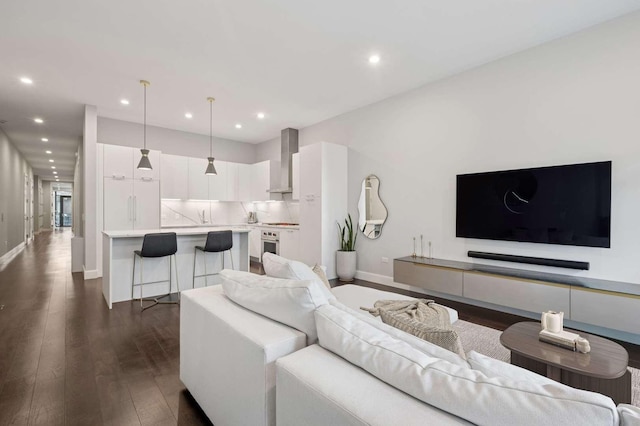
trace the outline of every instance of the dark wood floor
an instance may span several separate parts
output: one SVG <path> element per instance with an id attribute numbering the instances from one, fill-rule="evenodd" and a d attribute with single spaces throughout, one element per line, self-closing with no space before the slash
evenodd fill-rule
<path id="1" fill-rule="evenodd" d="M 117 303 L 110 312 L 103 299 L 100 280 L 83 280 L 81 274 L 70 274 L 70 230 L 44 233 L 10 262 L 0 263 L 0 425 L 142 425 L 195 425 L 211 424 L 179 380 L 179 307 L 175 305 L 162 305 L 141 313 L 137 303 Z M 458 310 L 461 319 L 501 329 L 523 318 L 448 301 L 441 302 Z M 634 345 L 626 345 L 630 351 L 631 365 L 640 367 L 640 348 Z M 420 296 L 416 294 L 367 282 L 361 281 L 357 284 Z M 253 272 L 262 273 L 259 263 L 251 266 Z"/>
<path id="2" fill-rule="evenodd" d="M 70 230 L 41 234 L 11 262 L 0 266 L 0 396 L 0 425 L 64 425 L 189 425 L 211 424 L 179 381 L 179 307 L 175 305 L 162 305 L 140 313 L 139 306 L 128 302 L 115 304 L 112 312 L 108 310 L 101 293 L 100 280 L 83 281 L 81 274 L 70 274 Z"/>

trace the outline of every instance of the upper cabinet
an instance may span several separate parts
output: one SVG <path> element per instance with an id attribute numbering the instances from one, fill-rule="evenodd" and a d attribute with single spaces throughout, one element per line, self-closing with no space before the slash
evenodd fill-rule
<path id="1" fill-rule="evenodd" d="M 222 161 L 215 161 L 214 164 L 217 174 L 208 176 L 209 185 L 208 200 L 228 201 L 228 195 L 227 184 L 229 171 L 227 167 L 229 163 Z"/>
<path id="2" fill-rule="evenodd" d="M 279 162 L 271 160 L 267 160 L 251 165 L 251 183 L 252 181 L 251 201 L 282 200 L 282 195 L 278 193 L 273 193 L 267 192 L 271 189 L 279 186 L 279 175 L 276 174 L 279 172 Z"/>
<path id="3" fill-rule="evenodd" d="M 238 175 L 238 184 L 237 201 L 252 201 L 252 165 L 248 164 L 243 164 L 237 163 Z"/>
<path id="4" fill-rule="evenodd" d="M 205 175 L 205 171 L 208 164 L 207 159 L 197 158 L 188 158 L 188 199 L 199 200 L 209 200 L 209 176 Z M 217 162 L 214 166 L 218 167 Z"/>
<path id="5" fill-rule="evenodd" d="M 160 163 L 161 165 L 161 198 L 168 199 L 188 199 L 189 168 L 188 157 L 174 155 L 162 154 Z"/>
<path id="6" fill-rule="evenodd" d="M 124 179 L 158 180 L 160 167 L 160 151 L 151 150 L 149 154 L 149 158 L 153 168 L 152 170 L 141 170 L 137 169 L 137 163 L 140 158 L 140 152 L 137 148 L 105 144 L 103 147 L 103 175 L 105 178 Z"/>

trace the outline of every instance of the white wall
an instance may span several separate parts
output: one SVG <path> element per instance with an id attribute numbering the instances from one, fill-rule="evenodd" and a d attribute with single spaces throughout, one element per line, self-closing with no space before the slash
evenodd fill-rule
<path id="1" fill-rule="evenodd" d="M 43 205 L 43 220 L 42 229 L 47 230 L 52 230 L 52 210 L 51 181 L 42 181 Z M 75 210 L 74 212 L 74 227 L 77 222 L 81 222 L 75 220 Z"/>
<path id="2" fill-rule="evenodd" d="M 209 156 L 209 136 L 152 126 L 147 126 L 147 149 L 159 150 L 166 154 L 205 158 Z M 141 124 L 99 117 L 98 122 L 98 142 L 108 144 L 142 148 L 143 127 Z M 213 155 L 217 160 L 251 164 L 255 162 L 255 145 L 214 137 L 213 142 Z"/>
<path id="3" fill-rule="evenodd" d="M 33 176 L 31 167 L 22 155 L 15 147 L 0 127 L 0 257 L 25 241 L 24 199 L 25 175 Z"/>
<path id="4" fill-rule="evenodd" d="M 349 145 L 349 209 L 355 220 L 362 181 L 368 174 L 376 174 L 381 179 L 380 194 L 389 211 L 389 217 L 379 240 L 358 239 L 358 270 L 387 277 L 392 275 L 392 263 L 381 263 L 381 257 L 393 258 L 411 254 L 413 236 L 425 235 L 425 241 L 432 241 L 434 257 L 468 261 L 466 251 L 474 250 L 589 261 L 592 270 L 582 272 L 522 265 L 527 268 L 640 283 L 640 183 L 640 12 L 508 57 L 467 72 L 305 128 L 300 131 L 301 146 L 323 141 Z M 613 160 L 611 249 L 605 249 L 463 239 L 455 237 L 455 175 L 463 173 L 587 162 Z M 278 157 L 277 144 L 272 139 L 257 147 L 257 161 Z"/>
<path id="5" fill-rule="evenodd" d="M 97 181 L 97 107 L 90 105 L 85 105 L 83 136 L 82 161 L 81 161 L 83 173 L 82 183 L 83 187 L 83 209 L 79 217 L 73 219 L 83 221 L 84 253 L 84 279 L 91 279 L 101 276 L 97 261 L 98 253 L 97 244 L 102 241 L 101 234 L 97 227 L 97 194 L 98 190 Z"/>

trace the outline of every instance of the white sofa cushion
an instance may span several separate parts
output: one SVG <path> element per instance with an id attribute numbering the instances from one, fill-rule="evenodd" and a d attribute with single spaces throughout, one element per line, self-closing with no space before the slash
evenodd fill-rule
<path id="1" fill-rule="evenodd" d="M 327 299 L 336 298 L 327 287 L 322 280 L 311 267 L 301 262 L 289 259 L 267 252 L 263 254 L 262 262 L 265 273 L 268 276 L 277 278 L 299 280 L 307 280 L 316 282 L 321 284 L 321 289 Z"/>
<path id="2" fill-rule="evenodd" d="M 250 310 L 290 326 L 307 334 L 307 344 L 314 343 L 317 339 L 317 335 L 314 312 L 317 307 L 329 302 L 319 287 L 324 286 L 314 281 L 285 280 L 247 272 L 231 270 L 222 270 L 220 274 L 225 295 L 238 304 Z"/>
<path id="3" fill-rule="evenodd" d="M 467 353 L 467 361 L 473 369 L 481 372 L 488 377 L 500 377 L 507 378 L 518 381 L 526 381 L 542 385 L 549 384 L 557 384 L 553 380 L 528 370 L 487 356 L 472 350 Z"/>
<path id="4" fill-rule="evenodd" d="M 427 355 L 445 360 L 465 368 L 469 368 L 469 364 L 457 354 L 410 334 L 382 322 L 376 317 L 371 316 L 370 314 L 363 311 L 356 311 L 336 300 L 337 301 L 330 301 L 331 305 L 342 311 L 355 316 L 372 326 L 404 342 L 409 344 L 423 353 Z"/>
<path id="5" fill-rule="evenodd" d="M 618 409 L 620 416 L 620 426 L 640 426 L 640 407 L 624 404 L 618 405 Z"/>
<path id="6" fill-rule="evenodd" d="M 541 385 L 498 377 L 488 378 L 481 372 L 455 365 L 443 360 L 426 355 L 410 345 L 331 305 L 326 305 L 317 309 L 315 314 L 320 345 L 395 387 L 435 407 L 479 425 L 539 425 L 543 424 L 564 425 L 588 424 L 617 425 L 619 420 L 618 411 L 610 398 L 595 393 L 579 390 L 560 384 Z"/>

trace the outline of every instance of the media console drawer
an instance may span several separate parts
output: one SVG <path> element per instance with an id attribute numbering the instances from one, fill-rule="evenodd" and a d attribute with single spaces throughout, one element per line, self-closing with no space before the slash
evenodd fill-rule
<path id="1" fill-rule="evenodd" d="M 571 293 L 571 320 L 636 334 L 640 334 L 640 321 L 638 320 L 640 309 L 640 297 L 632 295 L 622 295 L 604 291 L 582 290 L 576 288 L 572 288 Z"/>
<path id="2" fill-rule="evenodd" d="M 464 272 L 464 297 L 531 312 L 540 312 L 549 310 L 562 311 L 568 314 L 570 310 L 570 288 L 567 286 L 522 280 L 509 277 L 501 277 L 489 274 L 473 272 Z"/>
<path id="3" fill-rule="evenodd" d="M 403 261 L 394 260 L 394 282 L 402 283 L 425 289 L 458 296 L 462 296 L 463 278 L 463 272 L 460 270 L 456 270 L 437 266 L 425 265 Z"/>

